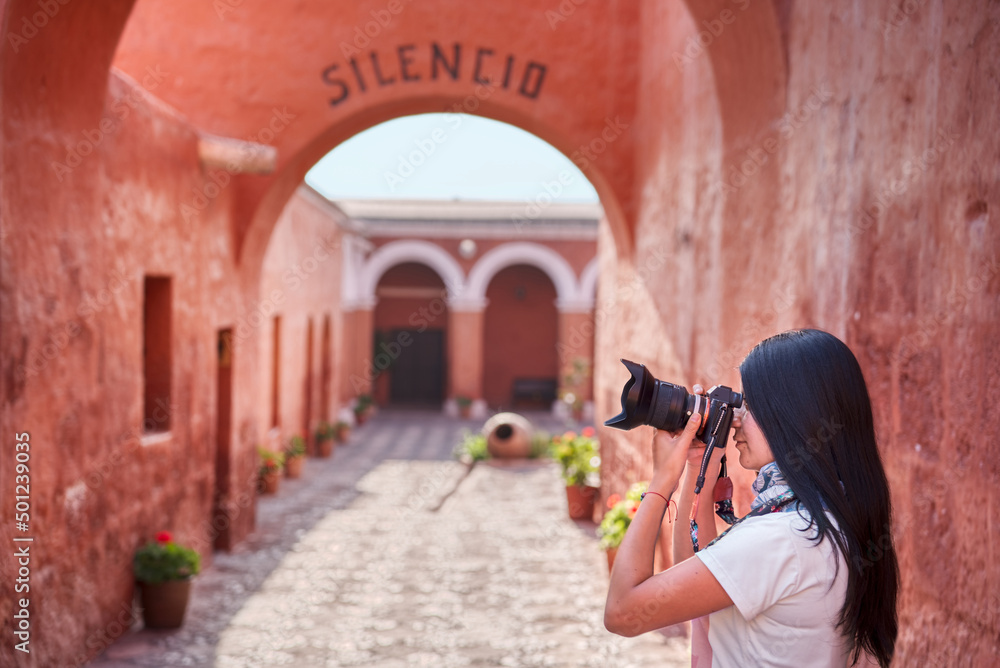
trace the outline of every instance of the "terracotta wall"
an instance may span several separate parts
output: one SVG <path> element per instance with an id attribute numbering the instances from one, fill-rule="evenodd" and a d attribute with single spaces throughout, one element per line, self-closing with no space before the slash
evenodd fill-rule
<path id="1" fill-rule="evenodd" d="M 554 25 L 537 3 L 493 3 L 471 15 L 462 3 L 413 3 L 370 47 L 385 59 L 417 43 L 420 72 L 429 73 L 432 44 L 462 43 L 466 57 L 462 75 L 372 87 L 334 107 L 324 71 L 347 63 L 340 48 L 383 2 L 306 3 L 283 15 L 266 3 L 244 3 L 221 19 L 212 2 L 143 0 L 115 54 L 133 2 L 68 3 L 17 47 L 9 40 L 39 8 L 34 0 L 3 1 L 9 48 L 3 52 L 0 284 L 3 433 L 31 432 L 34 625 L 38 665 L 74 663 L 101 650 L 122 628 L 114 622 L 132 593 L 129 561 L 137 543 L 164 527 L 211 553 L 217 332 L 226 327 L 236 332 L 232 461 L 225 478 L 229 530 L 243 536 L 253 524 L 254 445 L 266 437 L 267 328 L 255 323 L 274 314 L 261 287 L 261 267 L 278 215 L 310 166 L 338 142 L 383 119 L 466 104 L 465 109 L 522 125 L 572 156 L 616 122 L 617 134 L 584 167 L 604 199 L 610 223 L 602 228 L 595 395 L 598 418 L 617 413 L 624 355 L 649 363 L 661 378 L 687 383 L 738 382 L 735 366 L 754 342 L 789 327 L 821 326 L 845 338 L 858 354 L 872 389 L 881 444 L 894 493 L 903 581 L 899 665 L 989 665 L 1000 644 L 995 493 L 998 471 L 990 440 L 998 425 L 1000 285 L 995 212 L 998 202 L 1000 6 L 987 0 L 852 3 L 649 0 L 579 4 Z M 142 441 L 142 282 L 145 275 L 172 277 L 171 435 Z M 221 136 L 260 139 L 266 129 L 278 150 L 278 170 L 270 176 L 232 176 L 200 166 L 195 127 Z M 480 98 L 468 55 L 498 42 L 522 64 L 532 59 L 551 68 L 538 99 L 501 87 Z M 649 473 L 648 435 L 603 432 L 606 493 Z M 279 423 L 301 422 L 304 387 L 287 374 Z M 325 293 L 305 283 L 295 294 L 318 324 Z M 286 309 L 289 349 L 300 355 L 307 321 Z M 309 237 L 290 235 L 276 268 L 309 252 Z M 360 356 L 368 343 L 350 338 L 357 321 L 338 332 L 334 316 L 331 339 Z M 6 583 L 14 561 L 4 550 L 0 564 Z M 11 599 L 0 596 L 0 617 L 11 619 Z M 112 59 L 133 77 L 108 76 Z M 4 498 L 12 497 L 12 478 L 0 478 Z M 11 524 L 3 524 L 0 539 L 10 545 Z"/>
<path id="2" fill-rule="evenodd" d="M 557 331 L 556 291 L 550 279 L 541 270 L 531 266 L 517 265 L 499 271 L 490 283 L 486 293 L 488 302 L 484 316 L 484 358 L 483 397 L 491 408 L 512 409 L 513 381 L 518 378 L 552 378 L 558 382 L 559 369 L 556 349 Z"/>
<path id="3" fill-rule="evenodd" d="M 269 427 L 257 393 L 267 368 L 259 358 L 261 326 L 273 311 L 272 294 L 260 291 L 260 268 L 237 263 L 232 214 L 238 178 L 224 170 L 204 168 L 198 158 L 198 133 L 184 117 L 152 96 L 174 73 L 154 67 L 134 80 L 108 69 L 115 38 L 126 17 L 130 3 L 108 2 L 98 12 L 85 5 L 59 5 L 59 14 L 4 60 L 0 269 L 2 422 L 4 433 L 30 433 L 31 505 L 31 574 L 30 578 L 31 655 L 15 654 L 11 642 L 0 643 L 2 665 L 78 665 L 103 650 L 129 628 L 133 593 L 132 558 L 135 548 L 161 530 L 171 530 L 178 541 L 195 547 L 209 566 L 215 541 L 223 535 L 231 546 L 246 537 L 254 525 L 256 452 Z M 290 324 L 290 339 L 301 324 L 296 311 L 308 307 L 315 318 L 317 349 L 322 332 L 321 314 L 337 312 L 339 250 L 325 266 L 321 288 L 306 278 L 300 291 L 286 282 L 282 261 L 306 258 L 330 220 L 310 218 L 307 203 L 292 204 L 290 220 L 283 220 L 268 280 L 286 291 L 283 314 Z M 148 276 L 170 279 L 170 399 L 148 417 L 169 416 L 170 432 L 144 434 L 143 332 L 144 279 Z M 216 456 L 218 335 L 223 328 L 233 331 L 233 387 L 229 460 L 220 466 Z M 8 549 L 0 557 L 3 582 L 12 582 L 18 565 Z M 14 480 L 5 455 L 0 491 L 12 498 Z M 0 617 L 13 619 L 14 598 L 0 596 Z M 14 526 L 5 521 L 0 536 L 10 545 Z M 19 13 L 7 17 L 20 26 Z"/>
<path id="4" fill-rule="evenodd" d="M 259 355 L 261 374 L 255 397 L 260 407 L 271 407 L 277 391 L 278 416 L 276 426 L 268 409 L 258 411 L 258 433 L 267 434 L 263 444 L 272 449 L 281 449 L 292 435 L 312 435 L 319 421 L 335 418 L 339 408 L 340 343 L 343 336 L 343 324 L 340 309 L 341 254 L 341 223 L 347 218 L 308 187 L 302 186 L 288 203 L 279 219 L 264 258 L 260 294 L 269 307 L 259 327 Z M 278 384 L 273 383 L 274 347 L 274 320 L 279 320 Z M 328 325 L 330 333 L 324 350 L 323 327 Z"/>
<path id="5" fill-rule="evenodd" d="M 681 2 L 643 2 L 642 81 L 663 84 L 642 86 L 636 130 L 640 137 L 636 187 L 642 194 L 634 244 L 616 261 L 608 231 L 603 231 L 596 388 L 599 418 L 614 414 L 625 373 L 616 358 L 629 355 L 651 364 L 661 378 L 686 383 L 739 382 L 735 367 L 754 342 L 783 329 L 810 326 L 824 328 L 847 340 L 862 363 L 874 401 L 880 445 L 893 490 L 896 523 L 893 530 L 902 568 L 901 628 L 896 665 L 989 665 L 1000 648 L 1000 573 L 992 557 L 1000 534 L 993 508 L 998 469 L 989 437 L 1000 425 L 1000 414 L 993 407 L 1000 365 L 1000 240 L 990 220 L 1000 203 L 998 88 L 992 63 L 1000 62 L 999 5 L 989 2 L 874 4 L 780 2 L 772 8 L 788 70 L 721 86 L 729 63 L 758 57 L 757 49 L 740 49 L 744 25 L 759 20 L 738 10 L 744 3 L 708 3 L 714 12 L 691 18 Z M 648 475 L 649 432 L 622 435 L 603 429 L 606 492 L 620 491 L 629 480 Z M 784 111 L 753 135 L 731 136 L 740 109 L 727 106 L 725 97 L 746 97 L 748 106 L 775 75 L 787 86 Z M 733 11 L 731 23 L 708 25 L 725 8 Z"/>
<path id="6" fill-rule="evenodd" d="M 3 431 L 31 433 L 31 575 L 32 665 L 72 665 L 101 650 L 128 626 L 119 619 L 133 598 L 132 556 L 136 547 L 162 529 L 173 531 L 178 540 L 196 546 L 209 564 L 214 533 L 210 522 L 215 489 L 216 330 L 234 324 L 244 297 L 237 281 L 226 208 L 231 191 L 222 188 L 210 205 L 186 217 L 181 210 L 208 181 L 198 162 L 195 132 L 172 111 L 144 98 L 143 85 L 112 74 L 100 107 L 82 107 L 70 123 L 39 112 L 24 126 L 9 110 L 5 121 L 3 189 Z M 170 277 L 170 398 L 152 416 L 169 418 L 170 431 L 144 435 L 143 332 L 144 276 Z M 241 505 L 234 491 L 231 522 L 246 527 L 253 523 L 253 497 Z M 234 445 L 233 487 L 251 468 L 243 440 Z M 0 487 L 11 498 L 13 477 L 5 459 Z M 247 414 L 248 396 L 238 396 L 235 414 L 238 426 Z M 13 599 L 0 596 L 0 617 L 11 619 Z M 7 549 L 0 562 L 7 583 L 12 561 Z M 11 642 L 0 648 L 0 663 L 10 664 Z M 253 341 L 237 343 L 235 356 L 245 355 Z M 53 98 L 65 93 L 54 86 Z"/>

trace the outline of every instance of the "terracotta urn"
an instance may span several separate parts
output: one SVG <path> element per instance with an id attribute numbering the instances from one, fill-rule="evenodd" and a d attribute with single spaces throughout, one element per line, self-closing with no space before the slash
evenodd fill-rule
<path id="1" fill-rule="evenodd" d="M 532 430 L 530 422 L 520 415 L 513 413 L 498 413 L 489 419 L 481 430 L 487 441 L 487 450 L 491 457 L 500 459 L 527 458 L 531 452 L 531 442 Z"/>

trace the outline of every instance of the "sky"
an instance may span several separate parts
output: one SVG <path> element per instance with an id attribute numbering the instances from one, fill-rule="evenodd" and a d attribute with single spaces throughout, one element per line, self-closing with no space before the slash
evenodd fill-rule
<path id="1" fill-rule="evenodd" d="M 598 195 L 587 179 L 566 156 L 536 136 L 508 124 L 481 117 L 462 114 L 422 114 L 398 118 L 373 127 L 340 144 L 317 163 L 306 175 L 307 183 L 330 199 L 363 199 L 374 198 L 496 200 L 533 201 L 545 191 L 561 202 L 598 202 Z"/>

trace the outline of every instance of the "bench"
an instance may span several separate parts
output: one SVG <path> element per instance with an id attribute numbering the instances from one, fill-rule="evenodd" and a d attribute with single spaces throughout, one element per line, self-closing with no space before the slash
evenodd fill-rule
<path id="1" fill-rule="evenodd" d="M 512 405 L 516 407 L 525 404 L 549 409 L 556 399 L 558 384 L 556 378 L 514 378 L 512 385 Z"/>

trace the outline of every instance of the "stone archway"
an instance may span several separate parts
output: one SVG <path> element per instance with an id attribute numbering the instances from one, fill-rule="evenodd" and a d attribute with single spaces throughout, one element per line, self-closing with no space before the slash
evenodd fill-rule
<path id="1" fill-rule="evenodd" d="M 400 240 L 391 242 L 377 249 L 366 261 L 362 269 L 358 298 L 364 303 L 374 303 L 376 287 L 383 274 L 393 266 L 406 262 L 414 262 L 424 264 L 434 269 L 443 281 L 450 300 L 455 299 L 464 293 L 465 279 L 464 273 L 455 258 L 438 245 L 420 240 Z"/>
<path id="2" fill-rule="evenodd" d="M 586 307 L 585 299 L 581 294 L 576 276 L 569 264 L 563 257 L 550 248 L 532 242 L 509 242 L 501 245 L 489 251 L 483 255 L 469 273 L 468 280 L 464 297 L 472 302 L 484 300 L 489 283 L 498 272 L 512 265 L 523 264 L 534 266 L 547 274 L 555 287 L 557 296 L 557 305 L 560 309 Z"/>
<path id="3" fill-rule="evenodd" d="M 464 273 L 456 260 L 440 246 L 423 240 L 406 239 L 390 242 L 378 248 L 366 259 L 361 260 L 360 249 L 350 243 L 346 248 L 342 292 L 345 326 L 352 333 L 344 345 L 344 373 L 341 385 L 346 398 L 368 393 L 372 390 L 371 382 L 377 374 L 379 364 L 376 358 L 380 351 L 372 350 L 371 345 L 376 330 L 375 315 L 378 300 L 376 290 L 380 280 L 390 268 L 406 263 L 415 263 L 429 267 L 440 277 L 446 291 L 448 310 L 463 291 L 465 282 Z M 355 271 L 360 275 L 355 279 L 347 271 Z M 446 336 L 446 341 L 452 341 L 456 337 Z M 449 317 L 449 328 L 453 320 Z"/>
<path id="4" fill-rule="evenodd" d="M 236 233 L 241 261 L 254 265 L 281 210 L 310 167 L 335 145 L 363 130 L 400 115 L 446 111 L 473 113 L 511 123 L 546 140 L 574 160 L 599 192 L 619 254 L 629 255 L 639 203 L 633 185 L 638 171 L 633 125 L 638 122 L 635 77 L 621 74 L 658 65 L 655 58 L 637 63 L 635 45 L 656 37 L 645 32 L 666 12 L 691 18 L 682 25 L 672 18 L 669 23 L 697 38 L 702 25 L 724 21 L 726 36 L 710 45 L 699 69 L 706 71 L 719 99 L 723 133 L 735 143 L 774 122 L 784 106 L 785 66 L 779 21 L 771 2 L 740 4 L 737 21 L 726 20 L 736 10 L 725 0 L 575 4 L 571 12 L 542 10 L 527 0 L 477 8 L 472 21 L 465 5 L 446 1 L 388 6 L 380 2 L 320 2 L 285 15 L 269 5 L 193 0 L 143 0 L 137 4 L 113 62 L 135 79 L 157 64 L 182 75 L 157 87 L 156 95 L 185 114 L 205 133 L 266 143 L 277 148 L 277 169 L 269 176 L 237 176 Z M 220 55 L 215 33 L 223 23 L 229 32 L 242 34 L 243 51 Z M 163 58 L 162 37 L 172 31 L 185 35 L 194 47 Z M 246 82 L 247 72 L 255 73 L 251 95 Z"/>

